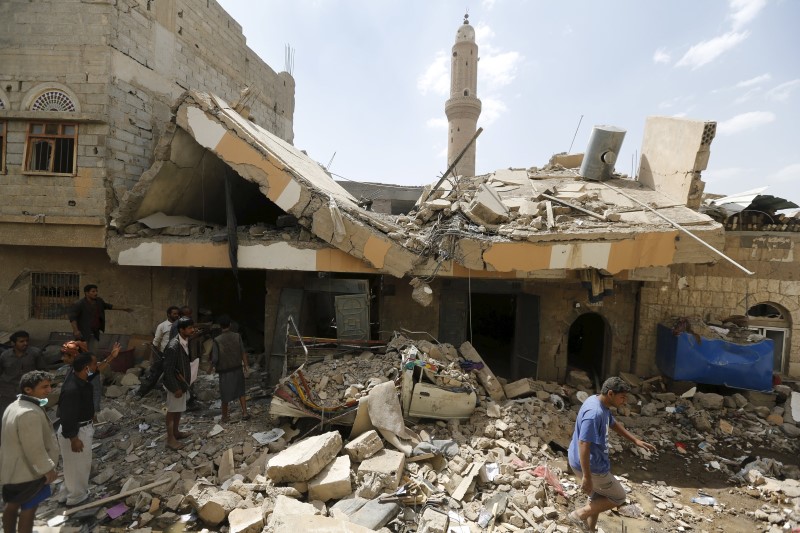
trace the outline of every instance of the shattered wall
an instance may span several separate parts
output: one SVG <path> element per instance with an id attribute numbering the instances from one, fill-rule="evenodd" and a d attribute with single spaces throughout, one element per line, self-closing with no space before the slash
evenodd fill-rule
<path id="1" fill-rule="evenodd" d="M 657 373 L 655 360 L 656 326 L 659 322 L 669 323 L 672 317 L 697 317 L 705 321 L 718 321 L 733 315 L 745 315 L 750 307 L 760 303 L 777 304 L 789 313 L 790 332 L 786 339 L 787 346 L 785 373 L 792 378 L 800 377 L 800 260 L 797 253 L 800 237 L 793 235 L 781 235 L 753 232 L 727 232 L 723 252 L 756 274 L 749 276 L 726 261 L 720 261 L 713 265 L 674 265 L 668 280 L 661 282 L 645 282 L 642 289 L 636 352 L 640 354 L 636 370 L 641 376 Z"/>
<path id="2" fill-rule="evenodd" d="M 130 307 L 134 312 L 111 311 L 106 313 L 106 333 L 112 333 L 148 335 L 153 333 L 156 324 L 164 320 L 166 308 L 171 305 L 194 304 L 195 276 L 192 270 L 174 268 L 121 267 L 110 264 L 104 251 L 99 249 L 88 249 L 0 246 L 0 255 L 3 259 L 3 267 L 0 271 L 0 289 L 5 293 L 0 300 L 0 329 L 7 331 L 22 329 L 32 334 L 34 344 L 41 344 L 52 331 L 72 332 L 67 318 L 53 319 L 33 319 L 30 315 L 32 297 L 31 293 L 30 272 L 67 272 L 80 274 L 79 297 L 83 297 L 82 286 L 91 283 L 98 285 L 100 297 L 117 307 Z"/>

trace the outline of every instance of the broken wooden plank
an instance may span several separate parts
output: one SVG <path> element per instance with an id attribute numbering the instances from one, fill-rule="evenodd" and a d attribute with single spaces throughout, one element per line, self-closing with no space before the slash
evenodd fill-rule
<path id="1" fill-rule="evenodd" d="M 129 496 L 173 481 L 171 478 L 164 478 L 164 479 L 151 483 L 147 485 L 126 491 L 92 502 L 68 509 L 63 514 L 64 516 L 68 516 L 83 510 L 99 506 L 109 502 Z"/>

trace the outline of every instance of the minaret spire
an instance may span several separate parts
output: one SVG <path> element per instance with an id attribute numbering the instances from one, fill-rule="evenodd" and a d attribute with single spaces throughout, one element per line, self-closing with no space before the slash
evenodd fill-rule
<path id="1" fill-rule="evenodd" d="M 450 96 L 445 105 L 445 111 L 448 121 L 448 167 L 467 144 L 476 132 L 477 123 L 481 110 L 481 102 L 477 97 L 477 80 L 478 48 L 475 42 L 475 30 L 469 23 L 469 15 L 465 13 L 463 23 L 457 30 L 455 42 L 452 49 L 451 68 L 451 85 Z M 474 143 L 460 160 L 454 171 L 455 175 L 470 176 L 475 175 L 475 161 L 476 147 Z"/>

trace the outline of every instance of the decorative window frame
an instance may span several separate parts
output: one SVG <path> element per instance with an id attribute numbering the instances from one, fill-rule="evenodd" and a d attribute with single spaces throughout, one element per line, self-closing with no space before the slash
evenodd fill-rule
<path id="1" fill-rule="evenodd" d="M 75 109 L 70 112 L 80 113 L 81 109 L 80 102 L 75 93 L 68 87 L 62 84 L 56 83 L 44 83 L 36 86 L 28 91 L 22 101 L 21 110 L 31 111 L 34 103 L 44 94 L 48 92 L 55 91 L 63 93 L 70 101 L 73 105 Z M 52 111 L 41 110 L 36 112 L 47 113 Z"/>

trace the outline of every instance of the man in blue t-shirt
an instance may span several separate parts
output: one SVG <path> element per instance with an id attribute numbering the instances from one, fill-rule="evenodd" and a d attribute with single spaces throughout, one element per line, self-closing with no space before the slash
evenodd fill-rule
<path id="1" fill-rule="evenodd" d="M 626 499 L 625 490 L 610 471 L 610 462 L 608 452 L 608 432 L 609 428 L 638 446 L 652 452 L 656 450 L 655 446 L 639 439 L 626 430 L 621 423 L 617 422 L 610 411 L 611 407 L 619 407 L 626 403 L 630 386 L 619 377 L 611 377 L 604 382 L 600 394 L 589 397 L 583 404 L 577 416 L 575 427 L 568 453 L 569 465 L 575 474 L 583 492 L 590 496 L 586 505 L 570 513 L 568 517 L 570 522 L 586 531 L 595 531 L 599 514 L 624 504 Z"/>

